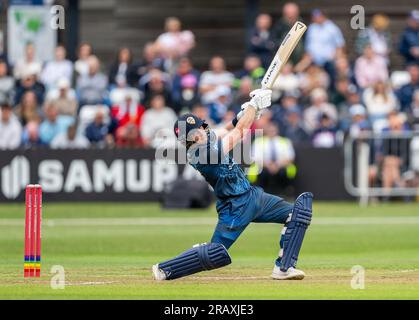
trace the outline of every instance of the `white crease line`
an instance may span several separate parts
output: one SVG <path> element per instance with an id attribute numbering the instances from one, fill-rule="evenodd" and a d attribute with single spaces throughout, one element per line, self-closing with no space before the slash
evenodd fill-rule
<path id="1" fill-rule="evenodd" d="M 148 218 L 70 218 L 48 219 L 43 219 L 43 225 L 47 227 L 64 226 L 136 226 L 159 225 L 178 225 L 182 226 L 189 225 L 213 225 L 218 221 L 214 218 L 200 217 L 192 218 L 188 217 L 168 218 L 150 217 Z M 313 217 L 312 224 L 317 225 L 404 225 L 419 224 L 419 216 L 402 216 L 398 217 L 360 217 L 356 218 L 348 217 Z M 6 219 L 0 219 L 0 226 L 24 226 L 24 219 Z"/>

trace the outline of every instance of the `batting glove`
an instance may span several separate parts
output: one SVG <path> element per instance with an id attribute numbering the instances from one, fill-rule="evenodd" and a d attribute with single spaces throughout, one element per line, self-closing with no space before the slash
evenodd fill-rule
<path id="1" fill-rule="evenodd" d="M 255 89 L 257 90 L 253 90 L 250 94 L 251 100 L 249 101 L 250 105 L 254 106 L 258 112 L 259 111 L 268 108 L 271 104 L 272 90 L 268 89 Z"/>

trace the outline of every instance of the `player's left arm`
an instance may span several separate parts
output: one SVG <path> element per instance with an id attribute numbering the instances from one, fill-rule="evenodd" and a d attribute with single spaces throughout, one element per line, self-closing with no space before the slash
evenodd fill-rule
<path id="1" fill-rule="evenodd" d="M 257 112 L 266 108 L 271 105 L 271 97 L 272 91 L 268 89 L 256 89 L 252 94 L 252 98 L 245 108 L 242 112 L 239 119 L 236 119 L 232 125 L 234 128 L 230 131 L 221 139 L 222 149 L 223 153 L 226 154 L 234 148 L 236 144 L 240 142 L 245 134 L 252 124 L 255 119 Z"/>

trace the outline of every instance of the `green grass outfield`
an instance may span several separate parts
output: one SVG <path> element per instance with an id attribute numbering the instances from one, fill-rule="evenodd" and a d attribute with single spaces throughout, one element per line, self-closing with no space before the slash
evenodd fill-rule
<path id="1" fill-rule="evenodd" d="M 281 226 L 272 224 L 252 224 L 230 250 L 233 263 L 228 267 L 174 281 L 156 282 L 151 279 L 150 268 L 151 264 L 170 258 L 196 243 L 207 241 L 211 236 L 216 219 L 215 208 L 203 211 L 162 211 L 157 204 L 108 203 L 94 204 L 81 204 L 77 203 L 57 204 L 46 203 L 44 207 L 42 262 L 42 278 L 23 280 L 24 205 L 0 205 L 0 299 L 242 299 L 419 299 L 419 203 L 376 205 L 361 209 L 354 203 L 315 203 L 313 222 L 307 234 L 298 265 L 308 274 L 303 281 L 280 282 L 271 280 L 270 275 L 275 257 L 278 251 L 278 242 Z M 66 285 L 64 290 L 50 288 L 51 270 L 52 265 L 62 265 L 65 269 Z M 351 268 L 354 264 L 365 267 L 365 290 L 355 290 L 351 288 Z"/>

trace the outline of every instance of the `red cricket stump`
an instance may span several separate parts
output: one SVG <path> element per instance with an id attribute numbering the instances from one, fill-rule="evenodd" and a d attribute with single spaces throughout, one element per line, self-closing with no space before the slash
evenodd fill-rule
<path id="1" fill-rule="evenodd" d="M 27 185 L 25 194 L 26 196 L 25 204 L 26 202 L 25 233 L 24 277 L 40 277 L 41 257 L 41 235 L 42 213 L 42 189 L 40 185 Z"/>

